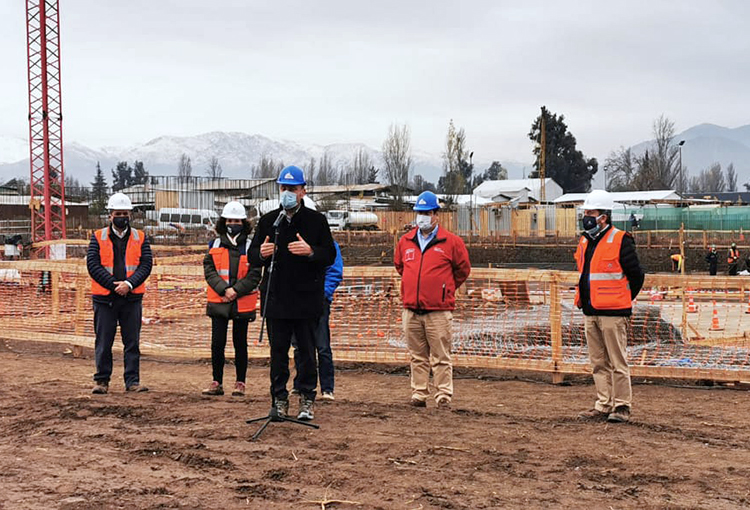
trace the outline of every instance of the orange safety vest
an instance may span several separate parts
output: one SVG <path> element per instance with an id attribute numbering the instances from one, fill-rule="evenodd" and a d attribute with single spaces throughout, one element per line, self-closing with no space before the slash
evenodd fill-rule
<path id="1" fill-rule="evenodd" d="M 727 260 L 728 263 L 731 264 L 737 261 L 740 257 L 739 250 L 730 248 L 729 250 L 729 254 Z"/>
<path id="2" fill-rule="evenodd" d="M 594 250 L 589 268 L 589 294 L 592 307 L 598 310 L 619 310 L 632 308 L 631 295 L 629 282 L 623 272 L 620 263 L 619 256 L 623 238 L 626 235 L 624 231 L 611 227 L 609 232 L 604 233 L 604 238 L 599 241 Z M 585 256 L 588 240 L 585 236 L 581 236 L 575 255 L 579 273 L 583 272 L 585 261 Z M 578 286 L 576 286 L 575 304 L 581 306 Z"/>
<path id="3" fill-rule="evenodd" d="M 132 276 L 140 263 L 141 253 L 144 237 L 143 233 L 131 227 L 131 231 L 126 248 L 125 260 L 126 272 L 126 278 Z M 114 255 L 113 244 L 109 237 L 109 226 L 95 232 L 95 236 L 98 242 L 100 259 L 102 265 L 112 276 L 114 273 Z M 92 294 L 106 296 L 110 294 L 110 290 L 100 285 L 92 279 Z M 135 294 L 143 294 L 145 291 L 145 283 L 139 286 L 134 288 L 131 292 Z"/>
<path id="4" fill-rule="evenodd" d="M 221 247 L 220 237 L 213 241 L 208 253 L 212 256 L 215 268 L 224 281 L 229 283 L 230 279 L 230 270 L 229 249 Z M 245 313 L 255 311 L 257 306 L 258 291 L 254 291 L 249 294 L 237 298 L 238 313 Z M 237 279 L 240 280 L 248 274 L 250 267 L 247 253 L 249 249 L 250 241 L 248 238 L 245 248 L 245 254 L 240 256 Z M 215 303 L 223 303 L 222 298 L 209 284 L 207 287 L 207 296 L 208 302 Z"/>

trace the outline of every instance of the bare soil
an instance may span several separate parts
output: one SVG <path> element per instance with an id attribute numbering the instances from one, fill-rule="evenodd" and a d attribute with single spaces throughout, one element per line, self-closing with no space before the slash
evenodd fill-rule
<path id="1" fill-rule="evenodd" d="M 452 410 L 410 408 L 407 370 L 349 366 L 337 373 L 336 402 L 316 404 L 316 430 L 274 422 L 256 443 L 248 440 L 258 426 L 245 424 L 245 418 L 267 414 L 268 367 L 256 362 L 249 370 L 248 397 L 202 397 L 200 391 L 210 379 L 209 364 L 142 360 L 142 381 L 153 390 L 147 393 L 125 394 L 121 383 L 122 363 L 117 359 L 110 395 L 90 395 L 93 361 L 64 355 L 62 346 L 0 342 L 0 508 L 6 509 L 307 508 L 319 508 L 325 499 L 357 502 L 328 504 L 325 508 L 394 509 L 571 508 L 734 508 L 750 506 L 750 396 L 744 390 L 681 388 L 649 383 L 634 386 L 634 413 L 630 424 L 585 423 L 576 419 L 576 413 L 592 405 L 595 390 L 587 381 L 561 386 L 484 372 L 458 371 Z M 233 381 L 233 367 L 227 365 L 226 383 Z"/>

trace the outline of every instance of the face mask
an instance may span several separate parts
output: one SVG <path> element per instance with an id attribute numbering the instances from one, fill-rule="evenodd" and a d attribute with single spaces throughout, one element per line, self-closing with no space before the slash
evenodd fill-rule
<path id="1" fill-rule="evenodd" d="M 289 191 L 282 191 L 280 197 L 280 202 L 282 207 L 286 210 L 295 208 L 297 205 L 297 197 L 296 193 Z"/>
<path id="2" fill-rule="evenodd" d="M 416 217 L 416 224 L 420 230 L 429 230 L 432 226 L 432 217 L 428 215 L 422 215 L 418 214 Z"/>
<path id="3" fill-rule="evenodd" d="M 232 225 L 227 225 L 227 231 L 229 235 L 233 237 L 237 235 L 242 232 L 243 228 L 244 225 L 240 224 L 230 224 Z"/>
<path id="4" fill-rule="evenodd" d="M 113 223 L 115 227 L 119 230 L 123 230 L 129 226 L 129 218 L 127 217 L 114 217 L 113 219 Z"/>
<path id="5" fill-rule="evenodd" d="M 601 216 L 597 217 L 587 216 L 582 217 L 582 224 L 583 228 L 588 234 L 593 236 L 601 229 L 600 225 L 598 224 L 598 220 Z"/>

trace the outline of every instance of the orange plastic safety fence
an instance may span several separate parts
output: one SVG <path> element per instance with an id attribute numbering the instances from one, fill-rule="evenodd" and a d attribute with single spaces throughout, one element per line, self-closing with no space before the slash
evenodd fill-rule
<path id="1" fill-rule="evenodd" d="M 472 276 L 458 292 L 453 324 L 453 349 L 455 365 L 532 370 L 563 374 L 588 372 L 588 364 L 583 315 L 573 304 L 577 274 L 570 272 L 473 268 Z M 738 381 L 750 379 L 750 280 L 742 277 L 689 277 L 649 275 L 634 307 L 629 329 L 628 352 L 633 375 Z M 55 262 L 41 261 L 0 262 L 0 338 L 62 343 L 90 347 L 94 345 L 90 280 L 81 259 Z M 356 267 L 345 269 L 345 277 L 334 298 L 331 313 L 332 346 L 335 359 L 368 362 L 409 362 L 401 324 L 400 278 L 391 267 Z M 205 285 L 200 255 L 186 254 L 159 258 L 148 281 L 143 306 L 141 348 L 146 355 L 210 357 L 210 321 L 205 315 Z M 258 345 L 260 318 L 249 329 L 250 355 L 259 357 L 268 355 L 267 340 Z"/>

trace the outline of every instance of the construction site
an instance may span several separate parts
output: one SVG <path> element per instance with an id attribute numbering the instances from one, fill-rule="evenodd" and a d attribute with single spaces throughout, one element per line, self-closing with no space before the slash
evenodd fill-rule
<path id="1" fill-rule="evenodd" d="M 91 395 L 95 339 L 91 281 L 85 259 L 92 233 L 110 221 L 92 194 L 66 197 L 63 163 L 58 1 L 27 1 L 29 94 L 30 190 L 0 189 L 0 235 L 5 237 L 0 286 L 0 509 L 315 508 L 405 509 L 554 508 L 750 508 L 750 399 L 750 250 L 744 229 L 750 224 L 750 207 L 735 199 L 689 196 L 670 189 L 621 193 L 612 224 L 632 234 L 646 277 L 627 327 L 627 352 L 634 388 L 633 418 L 624 425 L 580 421 L 576 414 L 592 406 L 595 396 L 582 314 L 574 299 L 580 277 L 573 257 L 581 234 L 583 193 L 567 193 L 541 170 L 540 178 L 486 181 L 468 195 L 445 197 L 439 225 L 462 237 L 471 259 L 471 277 L 456 291 L 451 350 L 456 383 L 451 409 L 437 409 L 431 400 L 423 410 L 410 406 L 409 355 L 402 322 L 401 278 L 394 267 L 394 252 L 400 238 L 414 226 L 415 191 L 382 184 L 310 186 L 310 206 L 325 212 L 344 259 L 344 275 L 331 306 L 330 326 L 337 381 L 336 400 L 318 403 L 315 430 L 275 424 L 256 442 L 246 419 L 266 413 L 269 403 L 269 346 L 260 336 L 260 313 L 247 332 L 250 361 L 246 396 L 208 398 L 200 392 L 211 377 L 211 321 L 206 315 L 207 294 L 203 263 L 221 208 L 231 200 L 244 204 L 253 222 L 278 207 L 279 189 L 274 179 L 187 178 L 162 175 L 119 189 L 134 205 L 132 226 L 147 233 L 155 261 L 145 287 L 140 337 L 141 375 L 149 393 L 127 393 L 121 379 L 124 349 L 117 337 L 111 393 Z M 739 275 L 727 276 L 726 251 L 735 241 L 743 257 Z M 719 272 L 711 277 L 704 257 L 713 244 L 719 249 Z M 227 345 L 227 364 L 234 363 L 234 349 Z M 396 192 L 407 206 L 393 207 Z"/>

